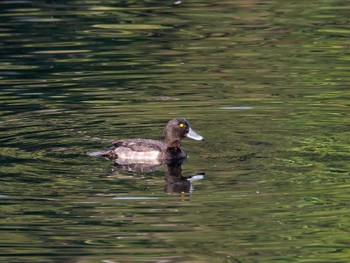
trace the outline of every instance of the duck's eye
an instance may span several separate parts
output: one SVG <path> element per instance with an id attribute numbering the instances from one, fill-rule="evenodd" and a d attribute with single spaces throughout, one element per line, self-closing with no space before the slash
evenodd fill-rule
<path id="1" fill-rule="evenodd" d="M 182 123 L 179 124 L 180 127 L 184 127 L 186 125 Z"/>

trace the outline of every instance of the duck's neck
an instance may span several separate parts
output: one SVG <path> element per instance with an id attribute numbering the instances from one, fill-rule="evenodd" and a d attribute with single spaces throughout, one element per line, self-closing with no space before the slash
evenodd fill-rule
<path id="1" fill-rule="evenodd" d="M 171 150 L 172 149 L 179 149 L 181 147 L 180 140 L 169 140 L 165 139 L 165 142 L 167 146 L 167 149 Z"/>

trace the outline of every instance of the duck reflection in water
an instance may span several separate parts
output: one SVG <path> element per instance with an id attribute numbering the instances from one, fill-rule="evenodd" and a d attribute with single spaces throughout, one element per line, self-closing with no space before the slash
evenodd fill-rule
<path id="1" fill-rule="evenodd" d="M 192 181 L 193 182 L 203 179 L 205 174 L 204 172 L 198 172 L 196 175 L 187 177 L 182 175 L 182 163 L 176 162 L 178 163 L 167 164 L 167 168 L 164 177 L 166 184 L 164 188 L 165 192 L 172 193 L 189 193 L 193 191 L 194 189 L 192 185 Z"/>
<path id="2" fill-rule="evenodd" d="M 182 165 L 187 158 L 182 158 L 184 159 L 173 160 L 165 162 L 161 164 L 131 163 L 122 163 L 114 162 L 114 171 L 125 171 L 137 173 L 144 173 L 153 172 L 161 166 L 165 166 L 165 170 L 164 179 L 166 183 L 164 187 L 164 191 L 170 193 L 191 193 L 194 189 L 192 185 L 193 182 L 203 179 L 205 174 L 204 172 L 199 172 L 193 176 L 182 176 Z"/>

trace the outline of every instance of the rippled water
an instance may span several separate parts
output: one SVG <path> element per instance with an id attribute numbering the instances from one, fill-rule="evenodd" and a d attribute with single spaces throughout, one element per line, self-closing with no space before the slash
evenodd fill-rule
<path id="1" fill-rule="evenodd" d="M 262 1 L 39 1 L 1 1 L 0 28 L 0 232 L 0 261 L 7 262 L 307 262 L 349 262 L 349 256 L 349 144 L 349 52 L 348 3 L 337 1 L 280 2 Z M 183 140 L 183 146 L 191 157 L 180 167 L 162 167 L 141 173 L 119 169 L 106 160 L 88 156 L 88 152 L 109 148 L 111 139 L 140 137 L 158 139 L 166 122 L 174 117 L 184 117 L 189 120 L 193 129 L 206 138 L 205 142 Z M 190 182 L 186 178 L 197 174 L 201 180 Z"/>

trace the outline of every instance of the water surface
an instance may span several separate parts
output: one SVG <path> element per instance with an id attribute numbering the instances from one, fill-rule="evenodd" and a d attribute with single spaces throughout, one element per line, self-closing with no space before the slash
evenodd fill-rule
<path id="1" fill-rule="evenodd" d="M 255 1 L 143 1 L 2 1 L 0 19 L 0 212 L 0 260 L 6 262 L 332 262 L 349 262 L 349 143 L 349 30 L 347 25 L 350 6 L 346 2 L 330 1 L 287 2 Z M 182 188 L 170 188 L 167 166 L 140 173 L 117 169 L 107 160 L 89 157 L 86 153 L 108 148 L 112 139 L 140 137 L 158 139 L 166 122 L 174 117 L 184 117 L 189 120 L 193 129 L 207 139 L 204 143 L 184 139 L 183 146 L 190 156 L 180 170 L 183 178 L 205 172 L 204 178 Z"/>

